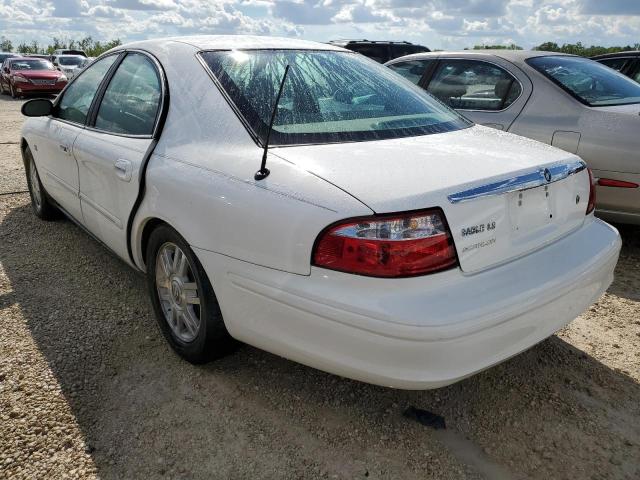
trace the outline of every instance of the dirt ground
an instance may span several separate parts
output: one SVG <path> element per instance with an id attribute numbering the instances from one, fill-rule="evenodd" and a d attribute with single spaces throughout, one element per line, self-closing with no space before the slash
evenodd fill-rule
<path id="1" fill-rule="evenodd" d="M 624 244 L 614 283 L 600 301 L 555 336 L 507 362 L 450 387 L 424 392 L 399 391 L 364 384 L 314 370 L 247 346 L 221 361 L 197 367 L 180 360 L 168 347 L 156 326 L 141 276 L 131 270 L 69 221 L 41 222 L 32 214 L 27 193 L 16 193 L 26 188 L 19 150 L 20 102 L 0 95 L 0 478 L 23 479 L 101 478 L 252 479 L 293 478 L 446 479 L 640 479 L 640 228 L 619 226 Z M 403 410 L 410 405 L 443 415 L 448 429 L 435 431 L 403 416 Z"/>

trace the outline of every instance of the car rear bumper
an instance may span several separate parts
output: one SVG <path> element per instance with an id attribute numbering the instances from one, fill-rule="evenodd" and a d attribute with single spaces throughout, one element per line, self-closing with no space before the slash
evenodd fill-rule
<path id="1" fill-rule="evenodd" d="M 589 218 L 580 229 L 538 251 L 504 265 L 471 275 L 465 275 L 458 269 L 423 277 L 399 279 L 378 279 L 313 268 L 309 276 L 295 275 L 250 264 L 198 248 L 194 250 L 212 281 L 229 331 L 237 339 L 298 362 L 339 375 L 389 387 L 412 389 L 436 388 L 452 383 L 498 363 L 540 342 L 571 321 L 601 296 L 611 283 L 621 244 L 617 230 L 600 220 Z"/>

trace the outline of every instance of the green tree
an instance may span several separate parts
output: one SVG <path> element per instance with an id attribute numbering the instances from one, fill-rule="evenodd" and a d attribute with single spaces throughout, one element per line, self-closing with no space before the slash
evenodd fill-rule
<path id="1" fill-rule="evenodd" d="M 13 50 L 13 45 L 11 40 L 6 38 L 5 36 L 1 36 L 0 39 L 0 51 L 8 52 L 12 52 Z"/>

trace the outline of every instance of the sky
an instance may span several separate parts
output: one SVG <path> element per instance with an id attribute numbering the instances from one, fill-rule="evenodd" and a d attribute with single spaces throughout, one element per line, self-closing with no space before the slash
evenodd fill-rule
<path id="1" fill-rule="evenodd" d="M 543 42 L 594 44 L 608 46 L 640 43 L 640 0 L 288 0 L 0 0 L 0 35 L 10 39 L 14 45 L 35 40 L 42 44 L 48 44 L 54 36 L 67 39 L 89 36 L 102 41 L 119 38 L 124 42 L 166 36 L 200 34 L 249 34 L 298 37 L 309 40 L 326 41 L 334 39 L 405 40 L 425 45 L 433 49 L 456 49 L 481 44 L 516 44 L 528 49 Z"/>

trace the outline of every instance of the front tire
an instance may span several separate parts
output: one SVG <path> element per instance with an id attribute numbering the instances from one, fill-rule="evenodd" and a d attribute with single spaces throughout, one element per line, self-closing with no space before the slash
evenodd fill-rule
<path id="1" fill-rule="evenodd" d="M 59 212 L 51 202 L 40 180 L 32 153 L 28 145 L 24 152 L 25 167 L 27 178 L 27 183 L 31 199 L 32 208 L 36 216 L 43 220 L 49 221 L 59 218 Z"/>
<path id="2" fill-rule="evenodd" d="M 147 285 L 156 318 L 163 334 L 173 350 L 190 363 L 199 364 L 221 357 L 233 351 L 237 343 L 227 332 L 215 294 L 205 271 L 186 241 L 173 229 L 166 225 L 161 225 L 153 231 L 149 239 L 146 256 L 147 274 Z"/>

